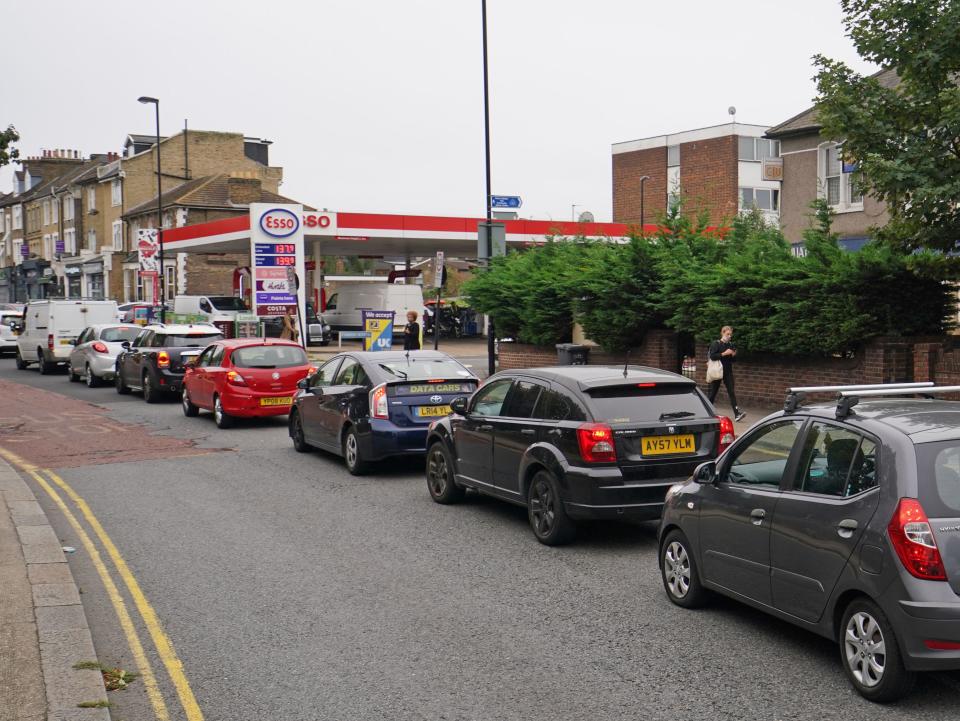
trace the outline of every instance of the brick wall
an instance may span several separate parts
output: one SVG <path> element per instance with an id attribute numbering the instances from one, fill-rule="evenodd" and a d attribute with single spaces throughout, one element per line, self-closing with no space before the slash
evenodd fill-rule
<path id="1" fill-rule="evenodd" d="M 233 284 L 234 270 L 238 267 L 250 265 L 250 255 L 243 253 L 216 254 L 188 253 L 186 260 L 186 295 L 233 295 Z"/>
<path id="2" fill-rule="evenodd" d="M 649 224 L 666 211 L 667 183 L 667 150 L 665 146 L 612 155 L 613 197 L 613 222 L 636 224 L 640 223 L 640 178 L 645 175 L 650 176 L 644 187 L 645 222 Z"/>
<path id="3" fill-rule="evenodd" d="M 738 210 L 738 136 L 730 135 L 722 137 L 680 144 L 680 187 L 686 210 L 693 215 L 701 210 L 708 210 L 711 224 L 718 225 L 736 215 Z"/>
<path id="4" fill-rule="evenodd" d="M 631 365 L 642 365 L 679 372 L 679 363 L 677 337 L 674 333 L 664 330 L 654 330 L 648 332 L 643 344 L 629 353 L 629 361 Z M 557 352 L 555 348 L 515 343 L 501 343 L 499 347 L 499 369 L 514 369 L 540 367 L 557 365 Z M 595 346 L 590 349 L 589 360 L 590 365 L 622 365 L 628 357 L 624 353 L 614 354 L 606 352 Z"/>

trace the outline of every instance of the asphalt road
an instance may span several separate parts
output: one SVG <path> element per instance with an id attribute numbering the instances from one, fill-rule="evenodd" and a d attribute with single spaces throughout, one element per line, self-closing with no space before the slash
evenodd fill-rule
<path id="1" fill-rule="evenodd" d="M 202 455 L 64 468 L 60 474 L 84 497 L 124 555 L 172 640 L 206 720 L 522 719 L 526 721 L 569 719 L 955 719 L 960 713 L 960 674 L 925 675 L 907 701 L 889 708 L 861 701 L 844 678 L 834 644 L 721 598 L 702 611 L 684 611 L 666 601 L 657 572 L 654 524 L 587 526 L 574 546 L 552 549 L 535 543 L 521 509 L 473 497 L 461 506 L 440 507 L 428 498 L 421 463 L 386 464 L 366 478 L 351 478 L 337 458 L 294 453 L 282 419 L 218 431 L 208 415 L 186 420 L 176 402 L 147 407 L 138 397 L 120 397 L 111 389 L 88 390 L 61 377 L 15 371 L 12 361 L 1 360 L 0 377 L 104 405 L 114 423 L 146 423 L 156 434 L 193 439 L 200 447 L 229 449 Z M 88 561 L 80 549 L 69 558 L 81 585 L 100 660 L 129 664 L 130 653 Z M 154 717 L 135 681 L 130 690 L 113 695 L 115 721 L 149 720 Z M 34 488 L 65 543 L 79 547 L 57 510 Z M 181 714 L 168 681 L 161 681 L 175 719 Z"/>

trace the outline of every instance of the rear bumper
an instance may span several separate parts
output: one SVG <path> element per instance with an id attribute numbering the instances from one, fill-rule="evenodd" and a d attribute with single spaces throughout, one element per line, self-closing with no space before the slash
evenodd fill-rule
<path id="1" fill-rule="evenodd" d="M 156 373 L 160 390 L 172 394 L 179 394 L 182 390 L 182 385 L 184 374 L 181 372 L 173 372 L 161 369 Z"/>
<path id="2" fill-rule="evenodd" d="M 620 469 L 616 467 L 595 468 L 570 468 L 566 475 L 565 509 L 571 518 L 586 520 L 592 519 L 657 520 L 661 516 L 667 490 L 676 483 L 684 481 L 687 477 L 667 478 L 641 483 L 625 480 Z"/>
<path id="3" fill-rule="evenodd" d="M 288 415 L 293 407 L 292 402 L 288 405 L 274 406 L 264 406 L 260 404 L 261 398 L 271 398 L 284 397 L 293 398 L 295 391 L 287 393 L 278 392 L 274 393 L 260 393 L 249 391 L 242 391 L 221 395 L 221 401 L 224 411 L 230 415 L 240 417 L 268 417 Z"/>
<path id="4" fill-rule="evenodd" d="M 109 380 L 115 378 L 116 357 L 97 355 L 88 358 L 86 362 L 95 376 L 102 379 Z"/>
<path id="5" fill-rule="evenodd" d="M 17 343 L 16 339 L 12 339 L 0 338 L 0 352 L 15 352 L 17 348 Z"/>
<path id="6" fill-rule="evenodd" d="M 387 420 L 379 419 L 369 419 L 368 423 L 358 428 L 358 438 L 362 455 L 369 460 L 380 460 L 385 458 L 406 455 L 425 455 L 428 425 L 409 427 L 400 427 Z"/>
<path id="7" fill-rule="evenodd" d="M 919 671 L 942 670 L 960 670 L 960 649 L 941 650 L 928 648 L 927 642 L 945 641 L 960 644 L 960 602 L 918 602 L 901 600 L 896 603 L 893 610 L 887 609 L 896 629 L 906 665 L 909 669 Z"/>

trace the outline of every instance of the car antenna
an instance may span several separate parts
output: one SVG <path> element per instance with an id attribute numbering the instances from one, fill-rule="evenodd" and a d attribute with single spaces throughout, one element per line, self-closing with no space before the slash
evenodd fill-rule
<path id="1" fill-rule="evenodd" d="M 625 360 L 623 372 L 623 378 L 627 378 L 628 374 L 628 370 L 630 350 L 628 348 L 625 355 Z"/>

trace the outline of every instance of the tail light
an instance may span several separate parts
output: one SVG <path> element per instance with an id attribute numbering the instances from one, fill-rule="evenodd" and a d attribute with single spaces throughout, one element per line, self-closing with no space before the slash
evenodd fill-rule
<path id="1" fill-rule="evenodd" d="M 375 418 L 385 419 L 389 418 L 388 409 L 386 385 L 380 385 L 373 389 L 370 395 L 370 410 L 371 416 Z"/>
<path id="2" fill-rule="evenodd" d="M 54 335 L 52 334 L 48 334 L 47 343 L 47 348 L 52 351 L 54 348 Z"/>
<path id="3" fill-rule="evenodd" d="M 912 498 L 901 498 L 897 508 L 888 526 L 888 534 L 897 554 L 907 571 L 916 578 L 928 580 L 947 580 L 943 563 L 928 519 L 919 501 Z"/>
<path id="4" fill-rule="evenodd" d="M 245 386 L 246 382 L 243 376 L 237 372 L 232 370 L 227 372 L 226 377 L 227 382 L 233 385 Z"/>
<path id="5" fill-rule="evenodd" d="M 717 451 L 718 455 L 733 443 L 735 439 L 735 430 L 733 421 L 729 417 L 723 416 L 717 416 L 719 423 L 719 430 L 718 447 Z"/>
<path id="6" fill-rule="evenodd" d="M 318 369 L 316 366 L 310 366 L 307 371 L 305 377 L 309 377 L 316 373 Z"/>
<path id="7" fill-rule="evenodd" d="M 108 353 L 108 347 L 103 343 L 97 340 L 91 347 L 95 352 L 104 354 Z"/>
<path id="8" fill-rule="evenodd" d="M 159 351 L 157 358 L 157 364 L 159 368 L 170 368 L 170 357 L 168 351 Z"/>
<path id="9" fill-rule="evenodd" d="M 580 425 L 577 429 L 577 435 L 581 458 L 587 462 L 615 462 L 617 459 L 612 429 L 607 424 L 587 423 Z"/>

